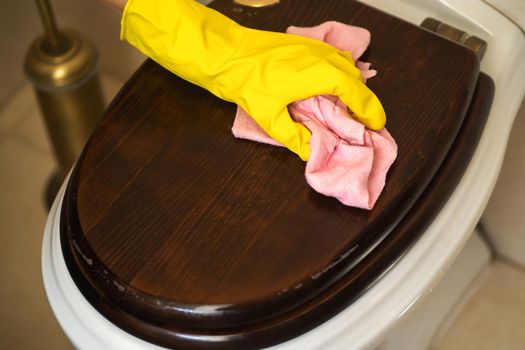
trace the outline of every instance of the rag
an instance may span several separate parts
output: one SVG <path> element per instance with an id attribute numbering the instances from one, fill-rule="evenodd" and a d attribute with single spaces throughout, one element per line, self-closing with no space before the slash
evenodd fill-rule
<path id="1" fill-rule="evenodd" d="M 289 107 L 290 114 L 294 120 L 308 128 L 312 134 L 310 140 L 311 153 L 306 165 L 305 176 L 309 185 L 319 193 L 336 198 L 345 205 L 366 209 L 372 209 L 383 189 L 388 171 L 397 156 L 397 144 L 385 128 L 375 131 L 367 129 L 362 123 L 354 119 L 340 99 L 333 95 L 322 95 L 293 102 Z M 349 53 L 356 60 L 363 54 L 370 42 L 370 33 L 365 29 L 332 21 L 310 28 L 289 27 L 286 32 L 305 36 L 323 41 Z M 281 146 L 279 142 L 270 137 L 242 108 L 238 107 L 232 130 L 235 137 Z M 356 66 L 360 69 L 363 81 L 374 76 L 378 72 L 370 69 L 370 63 L 356 61 Z"/>

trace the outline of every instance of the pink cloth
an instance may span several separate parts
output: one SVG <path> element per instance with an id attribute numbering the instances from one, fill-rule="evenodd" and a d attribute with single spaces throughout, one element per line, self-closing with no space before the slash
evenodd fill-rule
<path id="1" fill-rule="evenodd" d="M 288 107 L 293 120 L 303 123 L 311 132 L 310 147 L 311 153 L 306 165 L 305 176 L 308 183 L 317 192 L 336 198 L 345 205 L 367 209 L 372 209 L 384 187 L 387 173 L 397 154 L 397 145 L 386 129 L 375 131 L 368 130 L 359 122 L 350 116 L 345 105 L 338 97 L 330 95 L 322 95 L 294 102 Z M 364 29 L 336 22 L 326 22 L 318 26 L 309 28 L 288 27 L 287 32 L 325 41 L 339 49 L 348 51 L 356 61 L 369 46 L 370 33 Z M 232 129 L 234 137 L 252 140 L 278 146 L 283 146 L 273 139 L 243 110 L 239 106 Z M 370 70 L 370 63 L 355 61 L 361 72 L 364 81 L 376 74 L 376 70 Z"/>

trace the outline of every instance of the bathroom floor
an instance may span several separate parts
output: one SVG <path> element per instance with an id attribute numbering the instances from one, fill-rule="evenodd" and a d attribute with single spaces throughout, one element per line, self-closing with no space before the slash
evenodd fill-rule
<path id="1" fill-rule="evenodd" d="M 466 294 L 466 303 L 458 310 L 453 310 L 459 313 L 453 317 L 453 321 L 447 326 L 448 330 L 442 337 L 438 337 L 434 342 L 432 350 L 502 349 L 506 350 L 525 349 L 525 335 L 523 331 L 525 324 L 525 270 L 508 262 L 496 260 L 491 263 L 478 280 L 478 286 Z"/>
<path id="2" fill-rule="evenodd" d="M 0 349 L 68 349 L 72 347 L 58 325 L 47 302 L 41 279 L 40 251 L 47 210 L 44 198 L 45 187 L 55 168 L 52 151 L 32 89 L 29 85 L 24 85 L 0 110 L 0 194 L 0 274 L 5 282 L 0 288 Z M 433 350 L 474 349 L 525 349 L 525 271 L 507 262 L 495 260 L 480 277 L 475 289 L 469 292 L 462 307 L 457 310 L 448 332 L 434 341 Z M 102 81 L 108 102 L 124 81 L 103 75 Z M 525 118 L 525 107 L 517 118 Z"/>
<path id="3" fill-rule="evenodd" d="M 52 151 L 31 85 L 24 85 L 0 110 L 0 177 L 0 274 L 5 282 L 0 287 L 0 349 L 71 349 L 72 347 L 60 328 L 52 313 L 44 292 L 40 265 L 42 237 L 47 214 L 44 193 L 48 180 L 55 170 L 55 163 Z M 105 76 L 102 80 L 108 102 L 123 82 Z"/>

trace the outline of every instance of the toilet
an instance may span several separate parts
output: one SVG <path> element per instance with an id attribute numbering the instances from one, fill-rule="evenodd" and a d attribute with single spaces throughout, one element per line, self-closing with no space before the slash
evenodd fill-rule
<path id="1" fill-rule="evenodd" d="M 389 114 L 388 128 L 399 144 L 399 157 L 389 173 L 385 190 L 372 212 L 349 208 L 306 187 L 303 163 L 284 149 L 233 139 L 229 130 L 236 108 L 169 73 L 150 60 L 146 61 L 114 99 L 54 201 L 45 230 L 42 259 L 45 288 L 54 313 L 73 344 L 82 349 L 226 348 L 327 349 L 374 349 L 394 334 L 397 325 L 422 304 L 460 253 L 478 222 L 498 175 L 511 127 L 525 90 L 525 37 L 515 25 L 482 1 L 450 0 L 368 0 L 364 1 L 332 0 L 324 2 L 285 0 L 274 6 L 259 8 L 244 7 L 229 0 L 216 0 L 209 5 L 247 26 L 282 31 L 289 25 L 307 26 L 334 19 L 368 28 L 372 33 L 372 43 L 366 57 L 380 73 L 368 83 L 379 96 Z M 488 47 L 477 52 L 419 26 L 429 17 L 462 30 Z"/>

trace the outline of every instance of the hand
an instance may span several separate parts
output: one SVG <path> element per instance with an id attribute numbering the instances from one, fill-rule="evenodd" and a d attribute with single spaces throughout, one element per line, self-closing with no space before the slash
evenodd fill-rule
<path id="1" fill-rule="evenodd" d="M 378 99 L 361 80 L 361 75 L 349 54 L 320 41 L 294 35 L 256 30 L 243 27 L 223 15 L 192 0 L 129 0 L 123 15 L 121 38 L 126 40 L 167 69 L 187 80 L 205 88 L 220 98 L 236 103 L 252 116 L 261 127 L 272 137 L 300 156 L 304 160 L 308 159 L 310 151 L 309 144 L 310 132 L 301 124 L 294 122 L 288 114 L 287 105 L 295 101 L 318 95 L 329 94 L 338 96 L 361 122 L 371 129 L 381 129 L 385 123 L 385 113 Z"/>

